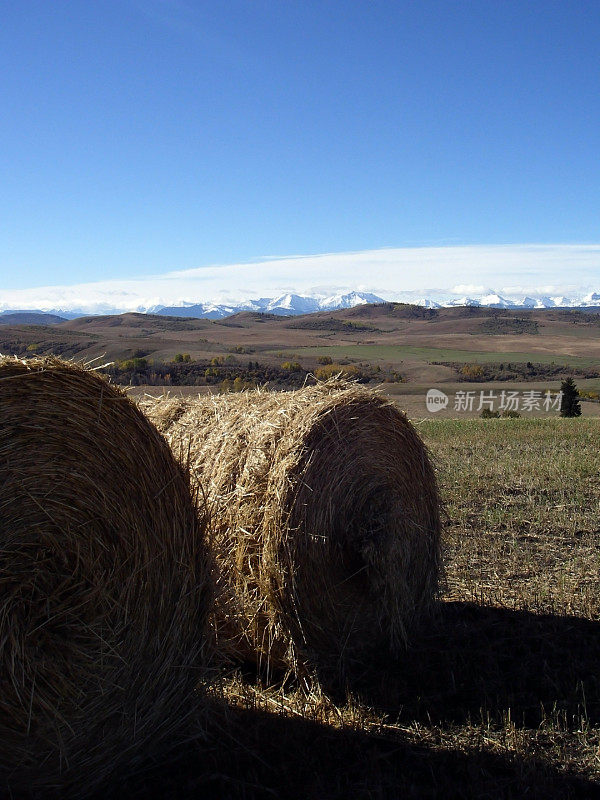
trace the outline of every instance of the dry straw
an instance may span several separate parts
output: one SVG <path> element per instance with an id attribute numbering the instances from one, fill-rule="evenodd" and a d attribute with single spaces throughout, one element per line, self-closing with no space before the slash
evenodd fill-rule
<path id="1" fill-rule="evenodd" d="M 213 518 L 214 547 L 220 571 L 215 627 L 221 650 L 238 659 L 255 660 L 268 671 L 284 669 L 302 675 L 309 664 L 343 669 L 370 649 L 382 646 L 397 651 L 436 593 L 439 567 L 439 503 L 434 473 L 425 447 L 414 428 L 394 404 L 377 393 L 354 384 L 332 381 L 290 392 L 257 391 L 189 399 L 148 399 L 142 406 L 179 455 L 189 458 L 193 477 L 206 491 Z"/>
<path id="2" fill-rule="evenodd" d="M 205 643 L 204 627 L 211 601 L 210 565 L 204 537 L 205 521 L 199 517 L 187 478 L 161 436 L 125 395 L 90 370 L 54 359 L 22 361 L 0 357 L 0 795 L 18 796 L 24 791 L 38 796 L 85 797 L 116 771 L 132 769 L 159 741 L 172 736 L 187 714 L 201 665 Z"/>

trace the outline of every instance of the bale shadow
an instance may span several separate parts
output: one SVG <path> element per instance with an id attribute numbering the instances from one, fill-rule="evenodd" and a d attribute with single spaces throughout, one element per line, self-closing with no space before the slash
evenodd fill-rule
<path id="1" fill-rule="evenodd" d="M 407 652 L 400 658 L 393 660 L 382 652 L 373 655 L 347 679 L 348 688 L 370 704 L 403 719 L 432 722 L 461 724 L 468 720 L 479 720 L 482 714 L 498 719 L 510 708 L 514 725 L 535 728 L 550 714 L 558 714 L 567 725 L 583 718 L 593 725 L 600 725 L 600 623 L 574 617 L 547 615 L 482 606 L 466 602 L 442 602 L 426 628 L 416 636 Z M 339 697 L 339 687 L 334 682 L 326 688 Z"/>
<path id="2" fill-rule="evenodd" d="M 258 711 L 245 711 L 223 707 L 217 709 L 220 721 L 205 738 L 194 741 L 122 780 L 102 793 L 103 800 L 160 798 L 166 800 L 201 798 L 208 800 L 288 800 L 327 800 L 403 798 L 543 798 L 561 800 L 598 797 L 599 787 L 587 779 L 561 772 L 537 761 L 513 756 L 501 756 L 482 749 L 436 748 L 407 741 L 400 731 L 393 737 L 349 729 L 337 729 L 314 722 Z"/>
<path id="3" fill-rule="evenodd" d="M 404 657 L 392 661 L 382 650 L 358 667 L 345 686 L 376 710 L 403 724 L 422 723 L 431 734 L 427 743 L 420 744 L 401 730 L 336 728 L 301 718 L 254 710 L 243 710 L 212 699 L 209 704 L 208 734 L 190 737 L 186 744 L 143 765 L 134 775 L 122 776 L 102 793 L 103 800 L 160 798 L 178 800 L 203 797 L 207 800 L 261 800 L 269 798 L 316 800 L 419 798 L 586 798 L 600 797 L 600 784 L 576 772 L 577 765 L 561 771 L 540 756 L 497 752 L 476 742 L 468 747 L 459 726 L 487 718 L 504 726 L 507 708 L 515 726 L 536 728 L 547 715 L 558 714 L 567 728 L 574 729 L 583 715 L 591 725 L 600 724 L 600 623 L 577 618 L 485 607 L 473 603 L 441 602 L 433 620 L 421 631 Z M 440 725 L 444 734 L 437 743 L 431 728 Z M 326 687 L 340 695 L 340 683 Z"/>

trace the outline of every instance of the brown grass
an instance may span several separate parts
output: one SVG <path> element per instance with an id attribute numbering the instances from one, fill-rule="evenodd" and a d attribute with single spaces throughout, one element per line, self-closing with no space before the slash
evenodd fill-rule
<path id="1" fill-rule="evenodd" d="M 186 474 L 176 463 L 162 437 L 123 393 L 89 370 L 54 359 L 23 361 L 1 358 L 0 363 L 0 792 L 84 797 L 107 777 L 133 765 L 165 737 L 173 737 L 187 717 L 206 642 L 204 626 L 211 599 L 210 565 L 204 539 L 205 521 L 198 517 Z"/>
<path id="2" fill-rule="evenodd" d="M 148 399 L 143 407 L 182 458 L 190 457 L 194 477 L 207 493 L 214 520 L 214 547 L 221 573 L 215 628 L 220 649 L 238 659 L 253 661 L 264 671 L 283 670 L 304 676 L 309 664 L 344 672 L 350 664 L 364 664 L 365 654 L 381 647 L 398 651 L 436 592 L 439 566 L 439 514 L 436 482 L 424 445 L 404 415 L 378 393 L 335 381 L 286 393 L 255 392 L 190 399 Z"/>

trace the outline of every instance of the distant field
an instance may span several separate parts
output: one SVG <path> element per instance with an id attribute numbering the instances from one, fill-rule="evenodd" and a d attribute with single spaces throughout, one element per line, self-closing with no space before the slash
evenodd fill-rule
<path id="1" fill-rule="evenodd" d="M 536 381 L 524 383 L 503 382 L 499 383 L 451 383 L 439 384 L 434 381 L 428 385 L 417 385 L 405 383 L 382 383 L 379 388 L 382 392 L 392 398 L 405 413 L 414 421 L 429 420 L 433 422 L 443 419 L 456 419 L 460 421 L 479 417 L 478 400 L 480 392 L 489 397 L 489 392 L 495 392 L 498 398 L 503 390 L 517 391 L 521 393 L 528 391 L 539 391 L 543 393 L 548 389 L 555 391 L 560 390 L 560 381 Z M 218 388 L 206 386 L 135 386 L 127 389 L 133 397 L 140 398 L 146 395 L 161 396 L 167 393 L 171 396 L 193 397 L 201 393 L 218 392 Z M 448 408 L 435 413 L 428 412 L 425 401 L 427 389 L 441 387 L 449 396 Z M 476 393 L 472 411 L 454 411 L 454 396 L 457 391 L 470 391 Z M 582 401 L 582 413 L 584 418 L 600 418 L 600 403 Z M 534 418 L 557 418 L 559 413 L 555 410 L 542 411 L 523 412 L 522 416 L 527 419 Z M 577 380 L 578 387 L 591 391 L 600 391 L 600 379 Z"/>
<path id="2" fill-rule="evenodd" d="M 533 363 L 581 366 L 591 366 L 599 364 L 597 359 L 587 357 L 538 352 L 495 352 L 444 348 L 422 347 L 406 345 L 351 345 L 324 345 L 317 347 L 298 347 L 288 350 L 268 351 L 271 355 L 281 351 L 285 357 L 298 356 L 315 357 L 319 355 L 328 355 L 335 359 L 344 358 L 355 361 L 382 362 L 397 363 L 405 359 L 410 358 L 431 362 L 498 363 Z"/>
<path id="3" fill-rule="evenodd" d="M 431 420 L 450 419 L 465 420 L 479 417 L 481 412 L 479 405 L 480 397 L 487 398 L 494 395 L 494 410 L 498 410 L 502 391 L 519 392 L 519 409 L 524 419 L 542 418 L 555 419 L 560 415 L 556 409 L 545 410 L 542 403 L 540 409 L 529 411 L 522 411 L 522 404 L 526 392 L 536 391 L 541 392 L 543 397 L 547 390 L 557 393 L 560 389 L 560 380 L 541 380 L 528 382 L 510 382 L 468 383 L 463 382 L 445 383 L 437 383 L 433 381 L 429 384 L 421 385 L 398 383 L 383 384 L 381 388 L 383 392 L 393 398 L 401 409 L 413 420 Z M 426 408 L 426 394 L 428 389 L 437 387 L 449 396 L 449 402 L 445 409 L 432 413 Z M 472 392 L 474 400 L 472 411 L 455 411 L 455 397 L 457 392 Z M 600 418 L 600 403 L 581 400 L 583 418 Z M 581 391 L 600 391 L 600 379 L 577 379 L 576 383 Z"/>
<path id="4" fill-rule="evenodd" d="M 290 318 L 243 313 L 221 321 L 164 317 L 132 313 L 76 319 L 52 325 L 5 325 L 0 328 L 0 352 L 20 356 L 51 353 L 84 360 L 102 359 L 102 363 L 126 361 L 133 358 L 144 358 L 152 365 L 170 365 L 178 355 L 188 354 L 192 363 L 207 368 L 213 358 L 233 360 L 242 371 L 251 362 L 260 362 L 260 368 L 280 368 L 285 361 L 298 362 L 309 373 L 318 368 L 317 357 L 326 355 L 336 361 L 362 362 L 390 373 L 379 377 L 394 380 L 398 371 L 408 384 L 453 383 L 462 364 L 487 364 L 486 377 L 492 380 L 496 365 L 539 364 L 547 368 L 553 365 L 575 369 L 600 370 L 600 315 L 577 312 L 503 312 L 486 309 L 443 309 L 431 315 L 416 307 L 387 305 L 359 307 Z M 132 383 L 152 382 L 137 378 Z"/>

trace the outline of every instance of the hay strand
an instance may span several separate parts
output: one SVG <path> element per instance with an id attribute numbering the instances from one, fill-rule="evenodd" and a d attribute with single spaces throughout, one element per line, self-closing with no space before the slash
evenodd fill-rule
<path id="1" fill-rule="evenodd" d="M 221 649 L 238 659 L 256 660 L 262 668 L 303 673 L 309 665 L 331 665 L 342 669 L 367 650 L 383 646 L 397 652 L 434 597 L 438 581 L 440 521 L 436 480 L 426 449 L 413 427 L 395 405 L 377 393 L 356 385 L 334 381 L 283 393 L 257 391 L 189 399 L 148 399 L 142 406 L 178 454 L 190 455 L 193 479 L 204 486 L 213 516 L 214 548 L 220 571 L 215 627 Z"/>
<path id="2" fill-rule="evenodd" d="M 54 359 L 19 360 L 0 357 L 0 794 L 26 792 L 38 796 L 85 797 L 121 768 L 130 768 L 164 738 L 172 736 L 185 719 L 201 669 L 206 641 L 204 630 L 212 596 L 210 563 L 205 542 L 205 519 L 199 515 L 186 476 L 161 436 L 126 395 L 93 372 L 76 365 Z"/>

